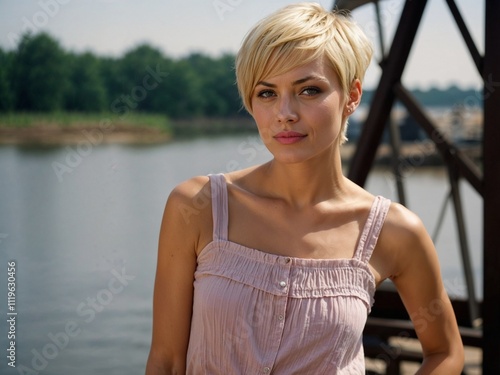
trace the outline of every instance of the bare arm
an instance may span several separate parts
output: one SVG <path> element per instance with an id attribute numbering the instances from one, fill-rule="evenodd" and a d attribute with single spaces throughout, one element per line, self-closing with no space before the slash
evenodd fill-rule
<path id="1" fill-rule="evenodd" d="M 160 232 L 157 266 L 153 302 L 153 327 L 152 342 L 146 368 L 146 375 L 186 374 L 186 356 L 189 340 L 193 295 L 193 283 L 196 264 L 196 251 L 199 245 L 200 234 L 203 230 L 200 226 L 200 219 L 203 215 L 199 207 L 194 209 L 195 198 L 206 188 L 206 178 L 198 178 L 183 183 L 173 190 L 168 199 L 165 209 Z"/>
<path id="2" fill-rule="evenodd" d="M 417 374 L 460 374 L 464 363 L 463 347 L 454 312 L 442 281 L 436 250 L 423 224 L 418 217 L 400 205 L 393 204 L 387 219 L 387 231 L 385 226 L 383 236 L 394 258 L 394 268 L 391 277 L 403 301 L 412 321 L 423 350 L 424 360 Z"/>

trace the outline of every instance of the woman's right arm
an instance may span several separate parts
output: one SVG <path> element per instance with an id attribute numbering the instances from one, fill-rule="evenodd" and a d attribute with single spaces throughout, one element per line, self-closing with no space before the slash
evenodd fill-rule
<path id="1" fill-rule="evenodd" d="M 207 197 L 206 191 L 209 188 L 206 177 L 199 177 L 183 183 L 175 188 L 168 198 L 161 225 L 153 303 L 153 330 L 151 347 L 146 367 L 146 375 L 186 374 L 186 355 L 188 346 L 192 311 L 194 274 L 196 267 L 196 251 L 200 243 L 200 235 L 203 231 L 201 225 L 211 207 L 210 203 L 202 207 L 198 203 L 200 195 Z"/>

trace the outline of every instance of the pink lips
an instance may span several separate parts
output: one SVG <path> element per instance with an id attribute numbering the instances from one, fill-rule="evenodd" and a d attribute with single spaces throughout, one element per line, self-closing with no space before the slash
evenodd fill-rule
<path id="1" fill-rule="evenodd" d="M 287 145 L 288 144 L 292 144 L 300 141 L 306 137 L 307 135 L 300 133 L 292 131 L 284 131 L 275 135 L 274 137 L 279 143 Z"/>

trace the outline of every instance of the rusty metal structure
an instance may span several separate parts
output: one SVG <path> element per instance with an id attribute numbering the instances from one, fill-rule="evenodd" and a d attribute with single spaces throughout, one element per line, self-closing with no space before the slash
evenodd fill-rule
<path id="1" fill-rule="evenodd" d="M 457 5 L 454 0 L 445 0 L 475 65 L 483 81 L 483 119 L 482 161 L 479 167 L 452 142 L 446 138 L 424 108 L 402 84 L 401 78 L 428 0 L 404 0 L 404 5 L 392 43 L 386 53 L 384 46 L 383 29 L 381 25 L 379 3 L 385 0 L 336 0 L 333 8 L 351 10 L 369 3 L 374 3 L 379 27 L 379 42 L 382 51 L 380 63 L 382 74 L 370 106 L 347 177 L 363 186 L 372 167 L 385 127 L 389 130 L 392 148 L 396 158 L 399 149 L 397 129 L 390 124 L 390 115 L 396 100 L 401 103 L 434 143 L 447 169 L 450 183 L 450 194 L 453 204 L 468 295 L 465 310 L 454 303 L 463 339 L 465 344 L 482 348 L 482 374 L 500 374 L 500 234 L 497 227 L 500 222 L 500 40 L 500 0 L 485 0 L 485 23 L 484 55 L 481 55 L 472 38 Z M 483 299 L 479 302 L 475 295 L 460 194 L 459 183 L 462 179 L 468 182 L 483 199 Z M 386 333 L 386 337 L 408 325 L 399 325 L 393 321 L 375 318 L 369 332 Z M 401 176 L 395 176 L 399 199 L 404 205 L 405 199 Z M 388 363 L 387 373 L 399 373 L 397 368 Z M 406 359 L 413 360 L 409 353 Z"/>

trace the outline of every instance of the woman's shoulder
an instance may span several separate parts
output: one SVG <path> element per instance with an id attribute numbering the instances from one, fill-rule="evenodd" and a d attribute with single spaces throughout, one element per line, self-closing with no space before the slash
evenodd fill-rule
<path id="1" fill-rule="evenodd" d="M 196 209 L 205 208 L 211 201 L 211 187 L 209 174 L 204 176 L 194 176 L 180 183 L 173 188 L 169 195 L 168 202 L 169 202 L 191 206 Z M 244 184 L 244 181 L 253 179 L 254 172 L 262 166 L 255 166 L 225 173 L 221 173 L 227 185 L 235 185 Z"/>
<path id="2" fill-rule="evenodd" d="M 387 198 L 381 195 L 373 194 L 362 187 L 347 179 L 349 186 L 353 194 L 351 195 L 355 197 L 355 201 L 362 205 L 365 210 L 372 208 L 377 197 L 388 202 L 389 206 L 387 214 L 384 221 L 381 236 L 384 234 L 391 239 L 395 239 L 398 242 L 405 238 L 411 239 L 411 237 L 419 235 L 424 227 L 419 217 L 413 212 L 398 202 L 391 201 Z"/>
<path id="3" fill-rule="evenodd" d="M 423 223 L 418 215 L 401 204 L 396 202 L 391 202 L 384 226 L 384 231 L 392 238 L 405 242 L 407 241 L 412 242 L 419 237 L 427 233 Z"/>
<path id="4" fill-rule="evenodd" d="M 178 217 L 179 215 L 184 219 L 183 221 L 189 224 L 198 218 L 206 216 L 203 214 L 211 211 L 211 190 L 208 176 L 195 176 L 176 185 L 171 191 L 167 200 L 165 211 L 170 213 L 171 217 Z"/>
<path id="5" fill-rule="evenodd" d="M 397 276 L 415 261 L 424 257 L 428 257 L 434 250 L 432 242 L 421 219 L 413 212 L 399 203 L 391 202 L 387 215 L 378 239 L 376 247 L 370 262 L 380 275 L 380 280 L 387 278 L 393 279 Z"/>
<path id="6" fill-rule="evenodd" d="M 188 199 L 192 198 L 199 194 L 210 190 L 209 181 L 209 176 L 195 176 L 181 182 L 174 187 L 170 193 L 169 198 L 181 200 Z"/>

